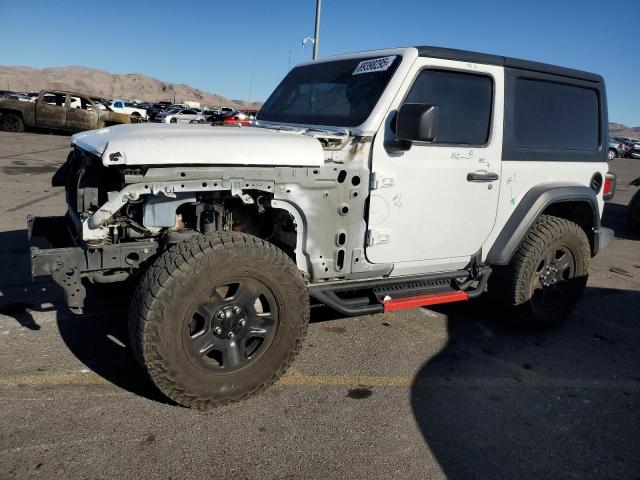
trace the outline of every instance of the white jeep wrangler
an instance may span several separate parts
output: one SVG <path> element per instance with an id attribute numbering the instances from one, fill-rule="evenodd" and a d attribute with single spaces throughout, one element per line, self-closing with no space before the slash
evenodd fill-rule
<path id="1" fill-rule="evenodd" d="M 29 231 L 34 245 L 31 250 L 33 276 L 50 275 L 64 290 L 69 308 L 81 313 L 88 285 L 133 281 L 137 285 L 130 311 L 131 343 L 141 364 L 160 391 L 181 405 L 204 408 L 242 399 L 262 390 L 284 373 L 300 347 L 308 324 L 310 299 L 348 315 L 370 314 L 475 298 L 487 290 L 515 308 L 514 320 L 540 326 L 553 325 L 569 314 L 585 287 L 591 258 L 609 242 L 614 232 L 600 226 L 603 198 L 613 195 L 615 177 L 607 173 L 607 111 L 604 83 L 599 75 L 505 57 L 432 47 L 416 47 L 356 53 L 300 65 L 291 70 L 259 112 L 256 127 L 214 127 L 202 125 L 123 125 L 74 135 L 69 159 L 53 178 L 53 186 L 66 186 L 68 213 L 63 217 L 29 218 Z"/>

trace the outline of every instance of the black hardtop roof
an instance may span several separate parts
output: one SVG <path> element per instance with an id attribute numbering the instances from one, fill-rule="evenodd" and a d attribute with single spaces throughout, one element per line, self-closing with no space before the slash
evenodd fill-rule
<path id="1" fill-rule="evenodd" d="M 552 65 L 520 59 L 490 54 L 439 47 L 431 46 L 417 46 L 418 51 L 420 56 L 460 61 L 509 67 L 572 78 L 601 83 L 603 81 L 601 76 L 593 73 Z"/>

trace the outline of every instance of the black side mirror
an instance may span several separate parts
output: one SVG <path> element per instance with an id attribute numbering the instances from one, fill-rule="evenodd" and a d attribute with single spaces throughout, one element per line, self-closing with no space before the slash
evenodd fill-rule
<path id="1" fill-rule="evenodd" d="M 396 134 L 399 139 L 410 141 L 434 142 L 437 136 L 439 113 L 439 107 L 434 105 L 411 103 L 406 103 L 401 106 L 397 113 L 396 128 Z"/>

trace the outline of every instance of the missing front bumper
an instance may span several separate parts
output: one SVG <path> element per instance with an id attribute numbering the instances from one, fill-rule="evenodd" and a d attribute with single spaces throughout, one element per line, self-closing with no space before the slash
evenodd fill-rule
<path id="1" fill-rule="evenodd" d="M 105 278 L 123 280 L 127 278 L 135 271 L 143 267 L 157 254 L 159 246 L 156 240 L 148 240 L 89 248 L 76 237 L 74 225 L 68 217 L 36 217 L 28 216 L 28 233 L 30 244 L 31 277 L 49 276 L 63 289 L 67 306 L 75 313 L 82 313 L 87 295 L 84 278 L 101 279 L 106 283 Z"/>

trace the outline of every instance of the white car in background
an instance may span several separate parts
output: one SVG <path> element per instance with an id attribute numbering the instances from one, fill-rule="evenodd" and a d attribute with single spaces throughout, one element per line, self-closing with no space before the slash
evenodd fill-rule
<path id="1" fill-rule="evenodd" d="M 132 103 L 119 99 L 114 99 L 108 107 L 115 112 L 119 113 L 123 113 L 131 116 L 132 124 L 136 121 L 147 120 L 147 110 L 140 108 L 136 108 Z"/>
<path id="2" fill-rule="evenodd" d="M 165 123 L 197 123 L 204 122 L 206 119 L 204 115 L 192 109 L 186 109 L 182 110 L 178 109 L 170 109 L 157 115 L 155 119 L 156 122 Z"/>

